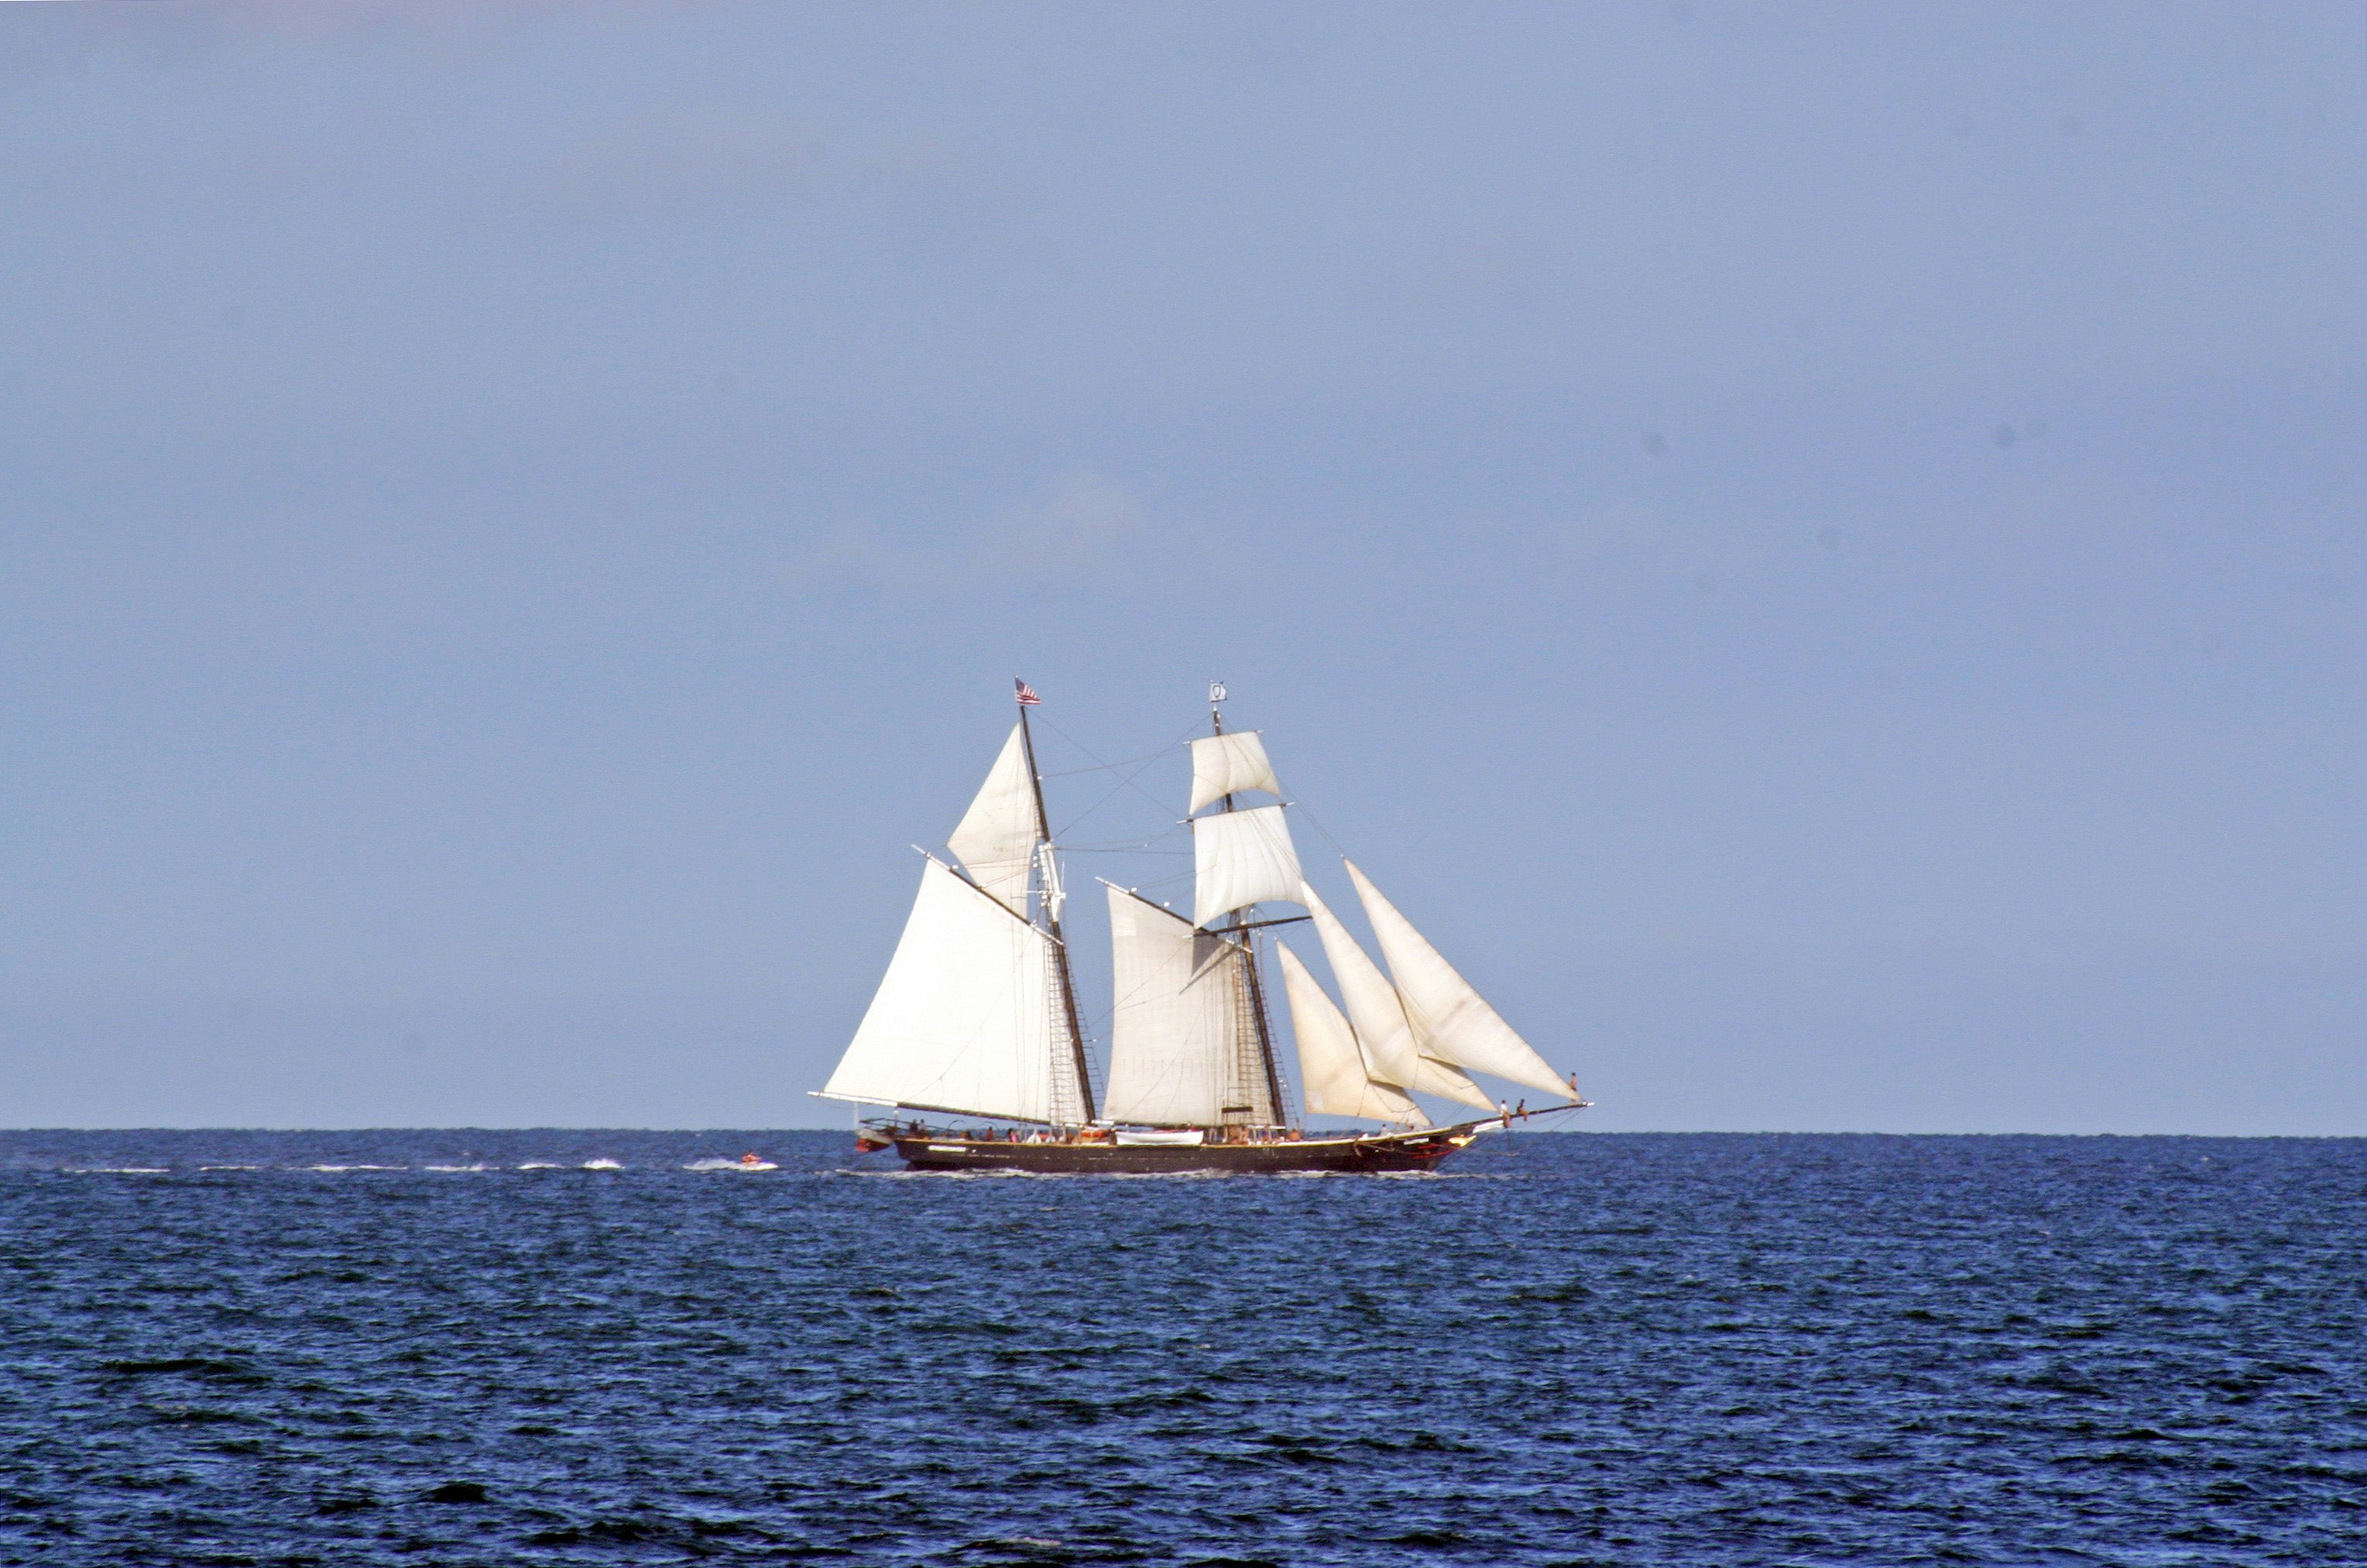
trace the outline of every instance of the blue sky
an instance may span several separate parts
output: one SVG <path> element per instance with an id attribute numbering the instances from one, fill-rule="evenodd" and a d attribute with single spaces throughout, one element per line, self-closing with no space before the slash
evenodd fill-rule
<path id="1" fill-rule="evenodd" d="M 0 1125 L 838 1124 L 811 1100 L 885 964 L 925 844 L 941 843 L 1001 741 L 1014 673 L 1046 697 L 1048 769 L 1154 754 L 1195 722 L 1203 681 L 1223 676 L 1296 797 L 1619 1128 L 2367 1133 L 2367 578 L 2361 430 L 2367 427 L 2367 22 L 2358 6 L 1728 6 L 6 7 L 0 24 Z M 1076 828 L 1081 844 L 1157 834 L 1182 812 L 1181 754 Z M 1103 792 L 1082 773 L 1052 780 L 1061 821 Z"/>

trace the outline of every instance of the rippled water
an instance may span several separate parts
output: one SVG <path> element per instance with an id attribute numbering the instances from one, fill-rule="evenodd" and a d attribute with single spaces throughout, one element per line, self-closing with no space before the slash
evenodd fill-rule
<path id="1" fill-rule="evenodd" d="M 1441 1176 L 1202 1179 L 904 1176 L 835 1134 L 407 1133 L 0 1133 L 0 1557 L 10 1562 L 868 1562 L 2229 1563 L 2367 1561 L 2367 1142 L 1532 1135 L 1479 1145 Z M 685 1169 L 755 1149 L 776 1171 Z"/>

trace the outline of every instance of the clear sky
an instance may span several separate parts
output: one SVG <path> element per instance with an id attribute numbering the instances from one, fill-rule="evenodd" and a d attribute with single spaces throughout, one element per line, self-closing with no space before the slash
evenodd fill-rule
<path id="1" fill-rule="evenodd" d="M 2359 5 L 493 6 L 0 6 L 0 1125 L 844 1124 L 812 1099 L 894 945 L 924 844 L 941 844 L 1002 739 L 1014 674 L 1046 697 L 1048 769 L 1155 754 L 1194 724 L 1213 676 L 1323 826 L 1599 1107 L 1593 1128 L 2367 1133 L 2367 15 Z M 1074 829 L 1080 844 L 1159 833 L 1183 807 L 1180 752 Z M 1083 900 L 1089 1010 L 1104 1007 L 1099 911 Z M 1062 823 L 1104 792 L 1092 773 L 1051 781 Z"/>

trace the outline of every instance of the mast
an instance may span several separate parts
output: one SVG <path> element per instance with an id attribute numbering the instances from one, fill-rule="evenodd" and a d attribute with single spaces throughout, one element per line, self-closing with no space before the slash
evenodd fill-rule
<path id="1" fill-rule="evenodd" d="M 1049 933 L 1053 939 L 1052 957 L 1056 982 L 1069 1033 L 1073 1072 L 1082 1106 L 1081 1125 L 1095 1120 L 1096 1111 L 1068 951 L 1062 936 L 1051 852 L 1051 840 L 1043 796 L 1041 777 L 1034 756 L 1027 710 L 1036 700 L 1025 683 L 1014 678 L 1025 763 L 1033 791 L 1037 834 L 1037 854 L 1046 882 L 1043 906 Z"/>
<path id="2" fill-rule="evenodd" d="M 1259 954 L 1254 932 L 1246 917 L 1254 914 L 1254 906 L 1235 916 L 1236 943 L 1244 949 L 1245 959 L 1241 971 L 1246 979 L 1246 1005 L 1254 1024 L 1259 1069 L 1263 1073 L 1275 1125 L 1287 1125 L 1289 1120 L 1275 1057 L 1260 970 Z M 1223 681 L 1211 681 L 1209 690 L 1213 734 L 1222 735 L 1220 703 L 1227 696 Z M 1233 795 L 1229 792 L 1222 797 L 1222 810 L 1229 814 L 1235 811 Z"/>

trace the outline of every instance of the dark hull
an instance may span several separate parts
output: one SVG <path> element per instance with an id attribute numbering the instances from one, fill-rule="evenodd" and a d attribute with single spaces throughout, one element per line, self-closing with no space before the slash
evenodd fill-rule
<path id="1" fill-rule="evenodd" d="M 895 1151 L 915 1170 L 1022 1172 L 1048 1175 L 1229 1173 L 1251 1174 L 1406 1172 L 1432 1169 L 1469 1142 L 1486 1122 L 1409 1133 L 1255 1143 L 1186 1146 L 1082 1142 L 1030 1143 L 944 1136 L 892 1134 Z"/>

